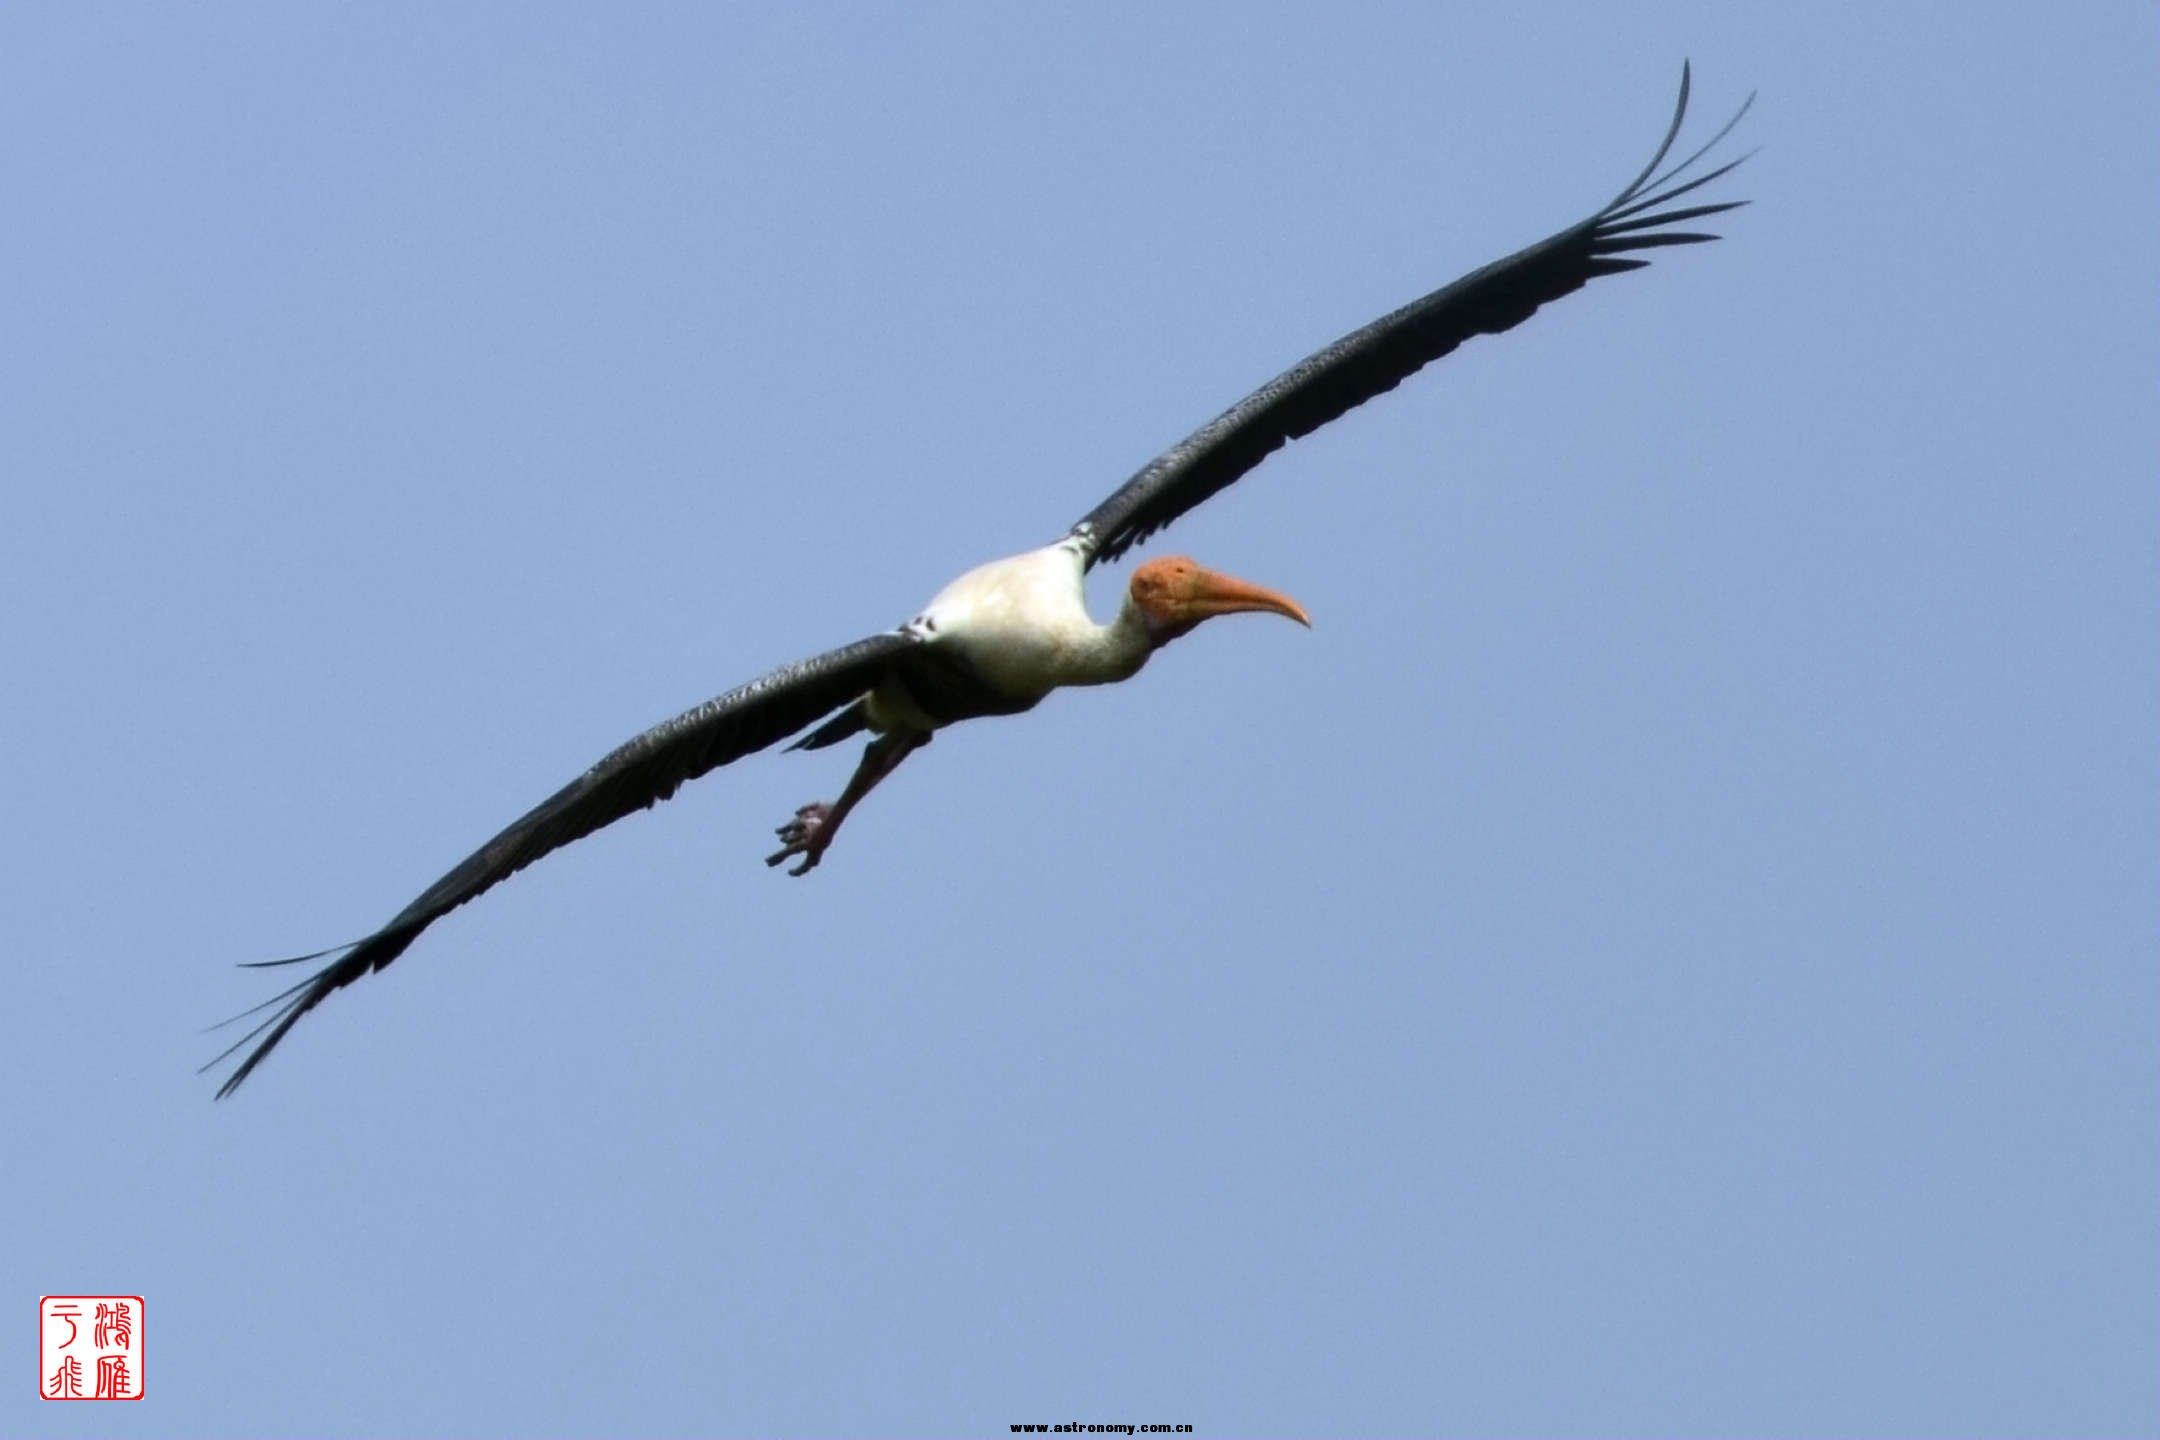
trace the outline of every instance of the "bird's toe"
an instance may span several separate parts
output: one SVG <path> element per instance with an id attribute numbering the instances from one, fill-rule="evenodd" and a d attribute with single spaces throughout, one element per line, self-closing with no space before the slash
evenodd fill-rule
<path id="1" fill-rule="evenodd" d="M 765 863 L 772 868 L 795 856 L 802 856 L 802 862 L 788 873 L 799 876 L 806 873 L 818 863 L 824 847 L 819 838 L 831 808 L 824 802 L 813 802 L 798 809 L 793 818 L 776 828 L 775 833 L 782 842 L 782 848 L 767 857 Z"/>

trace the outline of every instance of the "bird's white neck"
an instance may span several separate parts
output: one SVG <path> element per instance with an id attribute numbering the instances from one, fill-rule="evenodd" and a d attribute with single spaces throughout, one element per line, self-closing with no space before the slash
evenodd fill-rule
<path id="1" fill-rule="evenodd" d="M 1115 683 L 1127 679 L 1143 667 L 1158 645 L 1146 618 L 1129 591 L 1123 595 L 1117 613 L 1109 625 L 1091 625 L 1088 632 L 1073 649 L 1071 677 L 1062 683 L 1080 685 Z"/>

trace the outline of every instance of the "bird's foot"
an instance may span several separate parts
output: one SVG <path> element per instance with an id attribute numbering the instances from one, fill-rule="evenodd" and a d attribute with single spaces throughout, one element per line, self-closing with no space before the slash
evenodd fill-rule
<path id="1" fill-rule="evenodd" d="M 804 875 L 818 864 L 829 841 L 823 838 L 832 808 L 823 802 L 813 802 L 799 808 L 791 820 L 776 829 L 776 833 L 783 843 L 781 849 L 766 858 L 767 866 L 776 866 L 795 855 L 803 858 L 789 873 L 795 876 Z"/>

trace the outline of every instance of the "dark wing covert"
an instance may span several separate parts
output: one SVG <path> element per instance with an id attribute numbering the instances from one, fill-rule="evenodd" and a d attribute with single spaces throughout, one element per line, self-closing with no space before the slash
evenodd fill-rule
<path id="1" fill-rule="evenodd" d="M 349 945 L 278 961 L 258 962 L 256 968 L 297 964 L 336 954 L 331 964 L 236 1019 L 275 1007 L 270 1015 L 202 1068 L 215 1067 L 259 1035 L 263 1037 L 216 1093 L 221 1099 L 233 1092 L 300 1018 L 336 990 L 393 962 L 431 923 L 552 851 L 672 796 L 683 783 L 780 741 L 851 702 L 875 686 L 896 657 L 922 643 L 907 632 L 887 632 L 771 672 L 649 729 L 621 746 L 509 826 L 437 881 L 381 929 Z"/>
<path id="2" fill-rule="evenodd" d="M 1753 97 L 1707 142 L 1671 169 L 1658 173 L 1681 128 L 1688 102 L 1691 75 L 1684 64 L 1678 101 L 1664 141 L 1635 180 L 1597 214 L 1382 317 L 1312 355 L 1242 400 L 1143 468 L 1071 530 L 1090 547 L 1088 564 L 1115 558 L 1242 477 L 1289 440 L 1306 436 L 1401 382 L 1478 334 L 1497 334 L 1518 325 L 1543 305 L 1577 290 L 1595 277 L 1644 267 L 1648 260 L 1626 257 L 1631 252 L 1714 240 L 1715 235 L 1661 228 L 1737 208 L 1744 200 L 1665 209 L 1660 208 L 1718 178 L 1746 159 L 1744 155 L 1682 184 L 1681 177 L 1739 123 Z"/>

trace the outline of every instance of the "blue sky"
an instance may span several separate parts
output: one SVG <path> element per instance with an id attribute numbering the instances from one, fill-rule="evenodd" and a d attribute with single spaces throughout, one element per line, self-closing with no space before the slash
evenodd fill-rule
<path id="1" fill-rule="evenodd" d="M 2115 1435 L 2160 1433 L 2160 645 L 2154 27 L 2149 7 L 1050 7 L 165 6 L 63 3 L 0 12 L 0 421 L 6 1084 L 10 1167 L 0 1307 L 20 1306 L 21 1368 L 0 1406 L 6 1434 L 997 1434 L 1015 1421 L 1189 1422 L 1197 1433 Z M 1589 288 L 1287 451 L 1171 531 L 1167 545 L 1296 594 L 1316 627 L 1228 620 L 1178 644 L 1136 681 L 951 731 L 877 795 L 805 881 L 757 863 L 795 805 L 836 791 L 852 755 L 756 757 L 522 875 L 311 1016 L 235 1101 L 213 1105 L 201 1026 L 268 993 L 233 966 L 364 934 L 497 828 L 634 731 L 770 667 L 895 623 L 962 568 L 1047 541 L 1160 448 L 1321 342 L 1600 205 L 1655 145 L 1685 55 L 1706 126 L 1760 88 L 1725 240 Z M 29 1322 L 44 1292 L 144 1294 L 148 1400 L 120 1410 L 34 1401 Z"/>

